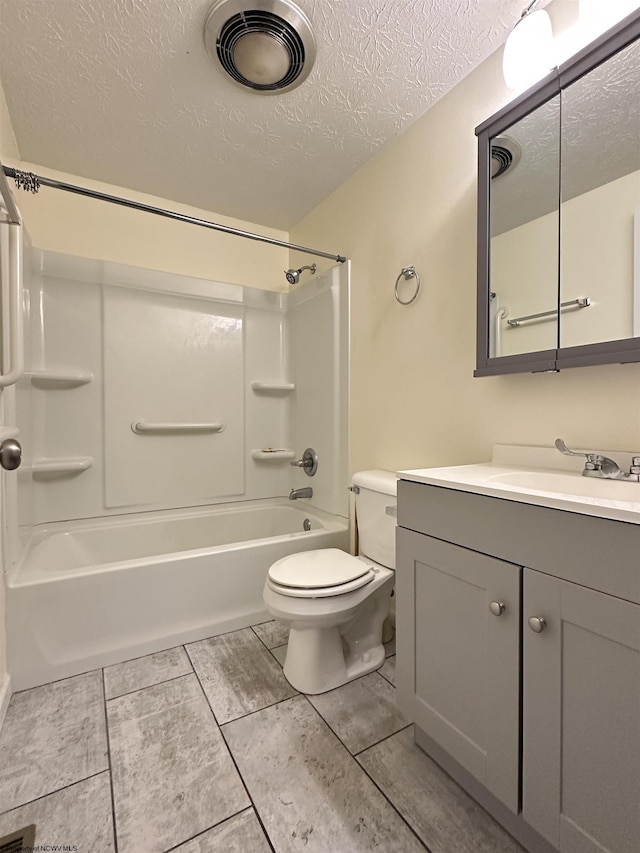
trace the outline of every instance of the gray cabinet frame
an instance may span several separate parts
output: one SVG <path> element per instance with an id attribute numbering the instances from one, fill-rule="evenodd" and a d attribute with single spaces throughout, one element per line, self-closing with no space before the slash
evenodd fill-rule
<path id="1" fill-rule="evenodd" d="M 559 347 L 542 351 L 489 358 L 490 233 L 489 228 L 489 208 L 491 164 L 490 140 L 552 98 L 599 65 L 640 37 L 640 11 L 636 11 L 547 76 L 536 85 L 477 127 L 475 132 L 478 138 L 478 225 L 477 248 L 477 347 L 475 376 L 487 376 L 523 372 L 552 372 L 571 367 L 640 361 L 640 337 L 565 348 Z"/>

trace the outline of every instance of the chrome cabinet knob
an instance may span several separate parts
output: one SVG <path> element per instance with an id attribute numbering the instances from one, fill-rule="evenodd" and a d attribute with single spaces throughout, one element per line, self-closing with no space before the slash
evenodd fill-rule
<path id="1" fill-rule="evenodd" d="M 491 601 L 489 605 L 489 609 L 491 613 L 495 616 L 501 616 L 505 609 L 505 604 L 500 601 Z"/>
<path id="2" fill-rule="evenodd" d="M 0 444 L 0 466 L 6 470 L 11 471 L 16 469 L 20 466 L 22 459 L 22 448 L 20 442 L 15 439 L 11 438 L 3 440 Z"/>
<path id="3" fill-rule="evenodd" d="M 531 630 L 536 633 L 541 633 L 545 628 L 547 623 L 544 617 L 539 617 L 533 616 L 528 619 L 528 623 Z"/>

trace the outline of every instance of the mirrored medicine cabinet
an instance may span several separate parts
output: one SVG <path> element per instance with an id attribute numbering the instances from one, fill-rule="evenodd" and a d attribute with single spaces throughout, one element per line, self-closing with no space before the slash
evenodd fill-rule
<path id="1" fill-rule="evenodd" d="M 638 10 L 476 129 L 479 144 L 478 177 L 478 309 L 476 377 L 519 372 L 556 371 L 566 367 L 640 361 L 640 14 Z"/>

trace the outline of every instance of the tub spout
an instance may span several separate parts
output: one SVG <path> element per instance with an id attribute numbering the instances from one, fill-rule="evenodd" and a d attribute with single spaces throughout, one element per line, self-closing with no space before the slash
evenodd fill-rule
<path id="1" fill-rule="evenodd" d="M 300 498 L 311 498 L 313 495 L 313 489 L 310 487 L 304 487 L 306 488 L 292 489 L 289 495 L 289 500 L 296 500 Z"/>

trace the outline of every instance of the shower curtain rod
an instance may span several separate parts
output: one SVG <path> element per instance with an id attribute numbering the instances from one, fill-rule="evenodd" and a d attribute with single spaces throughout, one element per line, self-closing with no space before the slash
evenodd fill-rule
<path id="1" fill-rule="evenodd" d="M 3 165 L 3 171 L 6 176 L 15 180 L 18 188 L 36 193 L 41 186 L 53 188 L 131 208 L 137 210 L 196 225 L 229 234 L 286 248 L 308 254 L 333 260 L 339 263 L 346 263 L 346 257 L 294 244 L 227 226 L 162 208 L 156 207 L 117 196 L 106 194 L 86 188 L 9 167 Z"/>

